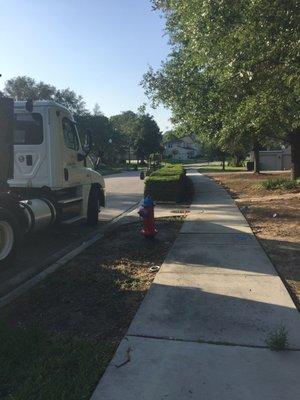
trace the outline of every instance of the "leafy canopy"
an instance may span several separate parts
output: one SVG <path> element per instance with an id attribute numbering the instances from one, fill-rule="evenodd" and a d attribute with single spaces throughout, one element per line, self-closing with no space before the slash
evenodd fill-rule
<path id="1" fill-rule="evenodd" d="M 161 102 L 172 109 L 174 122 L 200 134 L 204 140 L 224 150 L 238 150 L 251 146 L 255 143 L 266 144 L 273 140 L 292 140 L 299 132 L 300 123 L 299 106 L 300 83 L 299 52 L 300 26 L 299 13 L 300 3 L 296 0 L 283 1 L 279 0 L 233 0 L 229 1 L 219 0 L 162 0 L 153 2 L 155 7 L 164 13 L 167 21 L 166 28 L 173 50 L 157 72 L 150 68 L 144 77 L 143 84 L 147 94 L 152 98 L 154 104 Z"/>
<path id="2" fill-rule="evenodd" d="M 26 76 L 19 76 L 8 80 L 5 84 L 4 94 L 16 100 L 25 100 L 29 99 L 38 100 L 53 100 L 65 106 L 72 112 L 79 115 L 87 112 L 83 98 L 81 95 L 77 95 L 74 91 L 69 88 L 63 89 L 58 89 L 54 86 L 43 82 L 42 81 L 38 82 L 31 78 Z"/>

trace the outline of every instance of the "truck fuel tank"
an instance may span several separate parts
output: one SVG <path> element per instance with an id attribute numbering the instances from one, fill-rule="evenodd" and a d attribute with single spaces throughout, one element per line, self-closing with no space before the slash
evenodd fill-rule
<path id="1" fill-rule="evenodd" d="M 55 222 L 56 218 L 56 210 L 54 205 L 47 199 L 44 198 L 40 199 L 36 199 L 24 200 L 20 201 L 20 205 L 23 207 L 24 212 L 27 222 L 27 228 L 26 233 L 37 231 L 47 227 L 51 225 Z"/>

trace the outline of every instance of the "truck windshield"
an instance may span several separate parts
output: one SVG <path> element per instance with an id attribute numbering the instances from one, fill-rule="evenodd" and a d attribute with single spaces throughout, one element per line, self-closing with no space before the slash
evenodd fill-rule
<path id="1" fill-rule="evenodd" d="M 43 122 L 42 115 L 38 113 L 16 113 L 14 116 L 14 145 L 37 145 L 43 143 Z"/>

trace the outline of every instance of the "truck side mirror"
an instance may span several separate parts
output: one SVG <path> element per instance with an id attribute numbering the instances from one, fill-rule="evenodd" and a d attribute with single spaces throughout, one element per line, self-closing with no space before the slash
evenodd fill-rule
<path id="1" fill-rule="evenodd" d="M 81 154 L 82 153 L 77 153 L 77 161 L 79 161 L 80 162 L 85 160 L 85 155 Z"/>
<path id="2" fill-rule="evenodd" d="M 97 155 L 97 156 L 95 164 L 95 169 L 96 171 L 99 167 L 101 162 L 102 155 L 103 157 L 103 152 L 99 149 L 98 148 Z"/>
<path id="3" fill-rule="evenodd" d="M 84 135 L 83 142 L 83 149 L 85 153 L 86 157 L 90 152 L 92 147 L 92 134 L 90 130 L 87 130 Z"/>

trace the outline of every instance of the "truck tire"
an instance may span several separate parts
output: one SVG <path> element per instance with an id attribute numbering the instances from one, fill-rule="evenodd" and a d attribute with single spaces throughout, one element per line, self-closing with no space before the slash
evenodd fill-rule
<path id="1" fill-rule="evenodd" d="M 93 226 L 97 225 L 98 223 L 98 217 L 100 209 L 100 192 L 98 187 L 96 186 L 92 186 L 90 191 L 88 203 L 87 220 L 88 225 Z"/>
<path id="2" fill-rule="evenodd" d="M 18 222 L 11 212 L 5 209 L 0 208 L 0 263 L 1 267 L 8 264 L 12 261 L 14 257 L 21 238 L 21 232 L 20 227 Z"/>

